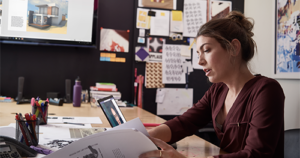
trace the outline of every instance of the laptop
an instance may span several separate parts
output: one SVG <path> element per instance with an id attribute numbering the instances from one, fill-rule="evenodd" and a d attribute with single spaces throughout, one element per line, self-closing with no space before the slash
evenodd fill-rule
<path id="1" fill-rule="evenodd" d="M 102 109 L 107 119 L 111 126 L 112 127 L 119 126 L 117 125 L 122 124 L 126 122 L 125 118 L 120 109 L 117 103 L 111 94 L 110 96 L 100 99 L 97 101 Z"/>

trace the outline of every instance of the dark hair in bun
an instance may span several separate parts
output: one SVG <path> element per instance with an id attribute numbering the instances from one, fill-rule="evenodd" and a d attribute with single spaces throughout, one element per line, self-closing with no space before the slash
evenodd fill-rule
<path id="1" fill-rule="evenodd" d="M 214 38 L 220 43 L 223 48 L 229 51 L 233 49 L 231 42 L 234 38 L 239 40 L 241 44 L 242 54 L 242 59 L 246 62 L 250 61 L 254 55 L 256 49 L 257 49 L 255 41 L 252 38 L 253 34 L 252 30 L 254 25 L 254 21 L 253 19 L 249 18 L 247 18 L 241 13 L 237 11 L 231 11 L 227 16 L 223 18 L 215 19 L 209 21 L 203 25 L 201 27 L 198 32 L 197 37 L 202 36 L 210 37 Z M 253 22 L 249 21 L 251 19 Z"/>

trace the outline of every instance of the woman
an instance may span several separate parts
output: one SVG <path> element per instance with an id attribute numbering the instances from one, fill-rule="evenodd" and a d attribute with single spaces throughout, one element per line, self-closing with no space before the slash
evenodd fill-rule
<path id="1" fill-rule="evenodd" d="M 197 35 L 197 50 L 199 57 L 199 65 L 203 66 L 203 69 L 210 82 L 214 83 L 200 100 L 190 109 L 182 115 L 175 118 L 149 131 L 152 141 L 163 150 L 150 151 L 139 156 L 142 158 L 154 157 L 173 158 L 185 157 L 164 142 L 173 143 L 185 137 L 193 134 L 200 128 L 204 127 L 208 122 L 212 121 L 217 135 L 220 140 L 220 148 L 229 153 L 228 154 L 212 156 L 209 158 L 283 158 L 284 146 L 284 101 L 285 97 L 282 89 L 277 81 L 260 75 L 254 76 L 249 70 L 247 64 L 254 55 L 256 45 L 252 38 L 253 34 L 252 32 L 253 24 L 241 13 L 234 11 L 224 18 L 209 21 L 201 27 Z"/>

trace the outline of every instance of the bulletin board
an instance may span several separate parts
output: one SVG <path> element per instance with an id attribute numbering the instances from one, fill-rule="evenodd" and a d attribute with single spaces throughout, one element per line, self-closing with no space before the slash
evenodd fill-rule
<path id="1" fill-rule="evenodd" d="M 197 69 L 193 69 L 193 72 L 190 73 L 188 77 L 188 87 L 186 87 L 186 83 L 182 84 L 164 84 L 164 88 L 186 88 L 193 89 L 193 103 L 195 103 L 202 98 L 205 93 L 209 88 L 212 84 L 208 80 L 203 70 Z M 165 44 L 180 45 L 184 45 L 189 46 L 189 41 L 188 37 L 183 37 L 183 40 L 179 40 L 175 41 L 168 37 L 164 36 L 151 36 L 149 30 L 145 29 L 145 44 L 138 43 L 139 37 L 139 33 L 140 33 L 138 28 L 136 28 L 136 24 L 137 8 L 148 9 L 155 9 L 157 8 L 143 7 L 139 7 L 139 0 L 135 0 L 136 13 L 134 18 L 135 20 L 133 32 L 133 51 L 137 47 L 142 47 L 146 49 L 147 47 L 147 38 L 152 37 L 163 38 Z M 157 88 L 147 88 L 143 85 L 143 109 L 144 109 L 154 114 L 157 114 L 157 110 L 156 95 Z M 147 62 L 143 62 L 135 61 L 133 65 L 132 73 L 134 74 L 137 69 L 137 75 L 143 75 L 145 78 Z M 232 4 L 232 10 L 236 10 L 244 13 L 244 0 L 229 0 Z M 184 0 L 177 0 L 177 6 L 176 10 L 183 11 L 184 5 Z M 167 120 L 172 118 L 177 115 L 158 115 Z M 172 11 L 174 9 L 159 9 L 164 10 Z M 135 59 L 135 55 L 133 52 L 134 57 Z"/>

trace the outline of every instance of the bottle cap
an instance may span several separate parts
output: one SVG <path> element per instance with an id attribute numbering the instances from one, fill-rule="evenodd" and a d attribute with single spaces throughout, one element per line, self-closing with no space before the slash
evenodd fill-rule
<path id="1" fill-rule="evenodd" d="M 76 80 L 76 82 L 81 82 L 79 75 Z"/>

